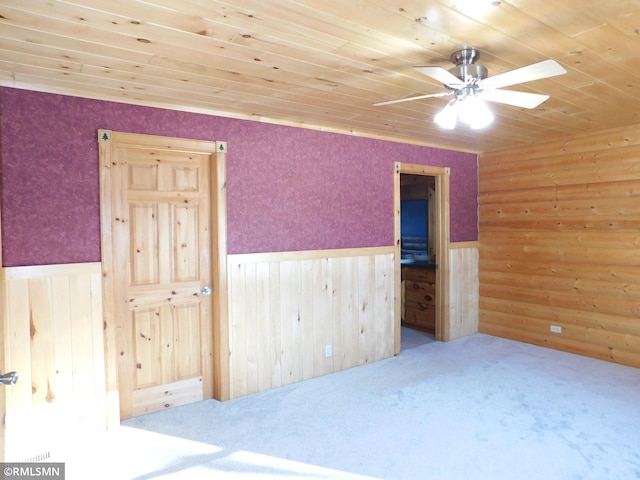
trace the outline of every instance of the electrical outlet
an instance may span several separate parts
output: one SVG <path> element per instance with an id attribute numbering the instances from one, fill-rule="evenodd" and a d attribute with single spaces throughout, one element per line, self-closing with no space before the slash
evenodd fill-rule
<path id="1" fill-rule="evenodd" d="M 554 333 L 562 333 L 562 328 L 561 326 L 551 325 L 550 327 L 550 331 Z"/>
<path id="2" fill-rule="evenodd" d="M 326 346 L 325 344 L 325 357 L 327 357 L 327 358 L 332 356 L 332 346 L 331 344 L 327 344 Z"/>

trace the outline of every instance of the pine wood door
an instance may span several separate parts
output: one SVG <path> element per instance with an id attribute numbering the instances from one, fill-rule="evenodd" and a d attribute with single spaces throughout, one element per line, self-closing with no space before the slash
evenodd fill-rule
<path id="1" fill-rule="evenodd" d="M 101 131 L 102 150 L 109 158 L 102 166 L 108 169 L 110 192 L 103 192 L 103 207 L 109 203 L 111 224 L 101 228 L 109 228 L 112 239 L 111 264 L 113 268 L 111 285 L 114 297 L 115 351 L 117 358 L 117 380 L 121 419 L 212 397 L 213 388 L 213 339 L 211 281 L 211 197 L 209 181 L 212 160 L 215 156 L 215 143 Z"/>

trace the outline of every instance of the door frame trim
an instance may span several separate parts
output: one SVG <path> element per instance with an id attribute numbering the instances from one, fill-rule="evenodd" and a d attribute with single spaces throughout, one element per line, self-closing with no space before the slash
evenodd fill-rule
<path id="1" fill-rule="evenodd" d="M 394 203 L 394 279 L 394 355 L 400 354 L 401 346 L 401 262 L 401 240 L 400 219 L 401 201 L 400 174 L 407 174 L 429 176 L 435 177 L 437 210 L 436 215 L 436 239 L 437 243 L 436 260 L 437 267 L 436 274 L 436 341 L 450 341 L 450 324 L 451 318 L 449 304 L 449 286 L 450 270 L 449 266 L 450 222 L 450 167 L 440 167 L 394 162 Z"/>
<path id="2" fill-rule="evenodd" d="M 228 292 L 227 280 L 226 165 L 227 143 L 223 142 L 184 139 L 171 137 L 137 134 L 100 129 L 98 133 L 100 172 L 100 204 L 103 310 L 105 358 L 107 429 L 117 428 L 120 422 L 119 388 L 118 390 L 116 335 L 114 317 L 115 308 L 114 281 L 113 275 L 114 263 L 113 255 L 114 243 L 111 210 L 113 199 L 111 195 L 111 150 L 109 146 L 115 135 L 118 142 L 136 144 L 136 140 L 143 136 L 150 139 L 157 138 L 159 143 L 165 143 L 169 137 L 176 148 L 202 153 L 209 153 L 214 164 L 210 165 L 209 191 L 212 204 L 210 221 L 211 235 L 210 255 L 213 290 L 212 294 L 213 350 L 213 397 L 219 400 L 226 400 L 230 399 L 229 364 Z"/>

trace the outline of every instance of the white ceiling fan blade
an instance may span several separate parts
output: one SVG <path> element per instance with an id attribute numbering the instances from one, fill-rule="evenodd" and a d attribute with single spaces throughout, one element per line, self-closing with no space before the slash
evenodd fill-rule
<path id="1" fill-rule="evenodd" d="M 414 69 L 424 74 L 433 78 L 450 87 L 458 87 L 464 84 L 464 82 L 444 68 L 435 66 L 415 66 Z"/>
<path id="2" fill-rule="evenodd" d="M 455 92 L 451 92 L 447 92 L 432 94 L 423 95 L 394 100 L 376 103 L 372 106 L 380 106 L 398 103 L 429 98 L 437 97 L 441 97 L 451 95 Z"/>
<path id="3" fill-rule="evenodd" d="M 490 88 L 498 88 L 555 76 L 567 73 L 565 69 L 555 60 L 549 59 L 544 61 L 507 72 L 483 79 L 478 82 L 478 86 L 483 89 Z"/>
<path id="4" fill-rule="evenodd" d="M 506 104 L 529 109 L 535 108 L 550 97 L 546 95 L 514 91 L 506 90 L 492 89 L 482 91 L 479 95 L 480 98 L 488 101 Z"/>

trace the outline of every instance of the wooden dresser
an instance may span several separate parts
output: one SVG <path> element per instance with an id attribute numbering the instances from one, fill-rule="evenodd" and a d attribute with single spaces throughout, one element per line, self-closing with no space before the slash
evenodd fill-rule
<path id="1" fill-rule="evenodd" d="M 433 334 L 435 333 L 436 291 L 436 271 L 432 268 L 421 268 L 417 267 L 403 266 L 401 272 L 402 276 L 403 294 L 402 325 L 411 328 Z"/>

